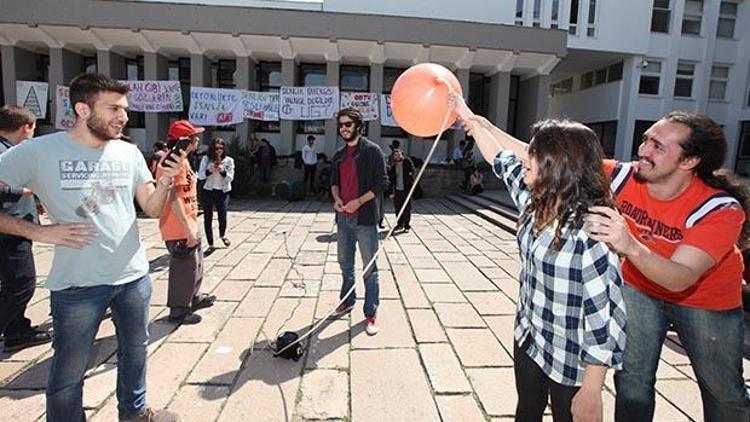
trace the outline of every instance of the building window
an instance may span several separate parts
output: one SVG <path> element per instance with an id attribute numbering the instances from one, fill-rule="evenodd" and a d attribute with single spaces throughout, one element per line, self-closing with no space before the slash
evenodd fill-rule
<path id="1" fill-rule="evenodd" d="M 700 35 L 701 31 L 701 27 L 703 10 L 703 0 L 686 0 L 682 24 L 682 34 Z"/>
<path id="2" fill-rule="evenodd" d="M 390 94 L 395 83 L 399 76 L 403 73 L 405 69 L 393 68 L 384 68 L 383 73 L 383 94 Z M 392 138 L 408 138 L 409 134 L 399 127 L 385 126 L 381 126 L 381 138 L 391 137 Z"/>
<path id="3" fill-rule="evenodd" d="M 726 89 L 729 76 L 729 66 L 717 65 L 713 65 L 711 72 L 711 77 L 709 87 L 709 99 L 724 100 L 726 95 Z"/>
<path id="4" fill-rule="evenodd" d="M 134 59 L 126 59 L 126 72 L 127 80 L 144 80 L 144 56 L 138 56 Z M 128 111 L 128 126 L 132 128 L 145 128 L 145 112 L 140 112 Z"/>
<path id="5" fill-rule="evenodd" d="M 258 86 L 258 90 L 262 92 L 278 92 L 282 84 L 281 62 L 260 62 L 256 69 L 256 78 Z M 280 128 L 280 121 L 259 121 L 255 123 L 257 132 L 279 132 Z"/>
<path id="6" fill-rule="evenodd" d="M 560 0 L 553 0 L 552 3 L 551 18 L 551 22 L 550 27 L 553 29 L 557 29 L 559 26 L 559 16 Z"/>
<path id="7" fill-rule="evenodd" d="M 736 24 L 738 4 L 733 2 L 722 1 L 720 5 L 720 9 L 717 30 L 717 37 L 730 39 L 734 38 L 735 22 Z"/>
<path id="8" fill-rule="evenodd" d="M 609 66 L 608 69 L 607 82 L 612 82 L 622 80 L 623 72 L 623 62 L 619 62 Z"/>
<path id="9" fill-rule="evenodd" d="M 581 89 L 585 89 L 590 88 L 594 85 L 594 71 L 584 73 L 581 77 Z"/>
<path id="10" fill-rule="evenodd" d="M 300 64 L 299 67 L 298 80 L 297 82 L 298 86 L 326 86 L 326 65 L 322 64 Z M 312 134 L 325 134 L 325 120 L 304 120 L 298 122 L 297 133 Z"/>
<path id="11" fill-rule="evenodd" d="M 608 122 L 592 123 L 588 123 L 586 124 L 597 136 L 601 144 L 605 156 L 611 159 L 614 155 L 617 129 L 617 121 L 606 121 Z"/>
<path id="12" fill-rule="evenodd" d="M 652 15 L 651 30 L 652 32 L 669 33 L 671 12 L 670 7 L 670 0 L 654 0 Z"/>
<path id="13" fill-rule="evenodd" d="M 566 94 L 572 92 L 573 86 L 573 78 L 571 77 L 555 83 L 551 84 L 550 91 L 550 95 L 553 97 Z"/>
<path id="14" fill-rule="evenodd" d="M 735 171 L 739 176 L 744 177 L 750 176 L 750 121 L 740 122 L 740 133 L 737 157 Z"/>
<path id="15" fill-rule="evenodd" d="M 216 74 L 216 83 L 215 85 L 217 88 L 232 89 L 236 87 L 236 60 L 220 60 L 215 64 Z"/>
<path id="16" fill-rule="evenodd" d="M 594 85 L 600 85 L 606 83 L 607 79 L 607 68 L 601 68 L 603 69 L 599 69 L 594 72 Z"/>
<path id="17" fill-rule="evenodd" d="M 580 9 L 580 5 L 579 0 L 571 0 L 570 7 L 570 11 L 569 26 L 568 30 L 569 34 L 573 35 L 577 35 L 577 26 L 579 18 Z"/>
<path id="18" fill-rule="evenodd" d="M 692 98 L 692 89 L 695 70 L 695 64 L 679 61 L 677 67 L 676 78 L 675 82 L 674 95 L 675 97 Z"/>
<path id="19" fill-rule="evenodd" d="M 643 60 L 641 74 L 639 85 L 639 94 L 659 95 L 660 89 L 661 66 L 661 62 L 647 60 Z"/>
<path id="20" fill-rule="evenodd" d="M 358 66 L 342 65 L 340 68 L 340 91 L 359 92 L 369 92 L 369 88 L 370 70 L 369 66 Z"/>
<path id="21" fill-rule="evenodd" d="M 510 80 L 510 84 L 508 106 L 507 128 L 506 132 L 512 136 L 516 136 L 518 108 L 518 102 L 520 86 L 520 76 L 516 75 L 511 75 Z"/>
<path id="22" fill-rule="evenodd" d="M 468 106 L 478 114 L 485 116 L 489 114 L 489 92 L 490 78 L 487 77 L 480 73 L 470 73 L 469 82 L 469 91 Z"/>
<path id="23" fill-rule="evenodd" d="M 533 7 L 532 22 L 532 26 L 535 27 L 540 27 L 541 25 L 541 0 L 534 0 Z"/>
<path id="24" fill-rule="evenodd" d="M 596 6 L 596 0 L 589 0 L 589 10 L 587 30 L 587 37 L 595 37 L 596 33 L 596 11 L 597 13 Z"/>
<path id="25" fill-rule="evenodd" d="M 523 24 L 523 16 L 524 0 L 516 0 L 515 24 L 516 25 L 522 26 Z"/>
<path id="26" fill-rule="evenodd" d="M 82 72 L 87 73 L 96 73 L 97 71 L 97 59 L 94 55 L 94 57 L 83 57 L 83 61 Z"/>

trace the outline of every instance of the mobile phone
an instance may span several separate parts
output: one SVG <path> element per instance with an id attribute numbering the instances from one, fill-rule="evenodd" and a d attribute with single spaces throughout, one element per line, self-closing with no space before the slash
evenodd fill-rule
<path id="1" fill-rule="evenodd" d="M 168 160 L 173 161 L 177 161 L 171 156 L 175 155 L 180 156 L 180 150 L 186 151 L 188 147 L 192 141 L 191 138 L 184 138 L 177 141 L 173 147 L 168 151 L 166 156 L 162 162 L 162 166 L 165 166 L 165 162 Z"/>

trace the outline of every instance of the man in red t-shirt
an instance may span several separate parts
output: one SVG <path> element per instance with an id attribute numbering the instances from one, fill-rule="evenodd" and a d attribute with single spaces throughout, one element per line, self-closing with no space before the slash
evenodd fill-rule
<path id="1" fill-rule="evenodd" d="M 186 324 L 198 324 L 202 318 L 193 312 L 199 309 L 212 306 L 217 296 L 200 293 L 203 276 L 203 255 L 198 224 L 197 193 L 197 179 L 187 160 L 183 160 L 181 172 L 174 178 L 174 185 L 167 203 L 160 217 L 159 225 L 162 237 L 170 254 L 167 306 L 170 308 L 169 320 Z M 194 126 L 186 120 L 178 120 L 171 124 L 168 131 L 168 141 L 171 149 L 181 139 L 191 139 L 185 154 L 191 154 L 196 150 L 200 140 L 199 136 L 205 128 Z M 157 167 L 157 177 L 164 171 L 161 161 Z M 170 158 L 167 154 L 162 161 Z"/>
<path id="2" fill-rule="evenodd" d="M 342 302 L 335 311 L 336 317 L 350 312 L 355 303 L 356 295 L 353 288 L 355 281 L 355 248 L 359 246 L 362 262 L 366 266 L 375 255 L 379 245 L 377 224 L 381 217 L 380 204 L 384 192 L 388 187 L 388 177 L 386 173 L 384 156 L 379 146 L 361 135 L 363 125 L 362 114 L 356 108 L 344 108 L 337 114 L 337 123 L 340 137 L 345 141 L 345 145 L 334 154 L 332 161 L 331 191 L 334 201 L 336 216 L 338 251 L 338 260 L 342 273 L 342 285 L 340 295 Z M 376 260 L 363 276 L 365 287 L 364 315 L 367 321 L 366 330 L 367 334 L 374 335 L 380 330 L 377 321 L 377 310 L 379 303 L 379 274 Z"/>
<path id="3" fill-rule="evenodd" d="M 708 421 L 750 421 L 750 402 L 742 377 L 744 327 L 741 294 L 743 263 L 739 246 L 747 242 L 750 228 L 745 220 L 748 207 L 748 192 L 730 173 L 717 172 L 724 160 L 727 147 L 722 128 L 707 117 L 687 112 L 672 112 L 645 131 L 638 153 L 638 163 L 604 162 L 612 177 L 612 187 L 620 213 L 606 207 L 593 207 L 587 220 L 592 239 L 606 242 L 625 257 L 622 269 L 627 286 L 623 291 L 628 313 L 623 370 L 615 374 L 617 421 L 649 421 L 653 419 L 656 372 L 668 325 L 673 325 L 690 360 L 702 393 L 704 418 Z"/>

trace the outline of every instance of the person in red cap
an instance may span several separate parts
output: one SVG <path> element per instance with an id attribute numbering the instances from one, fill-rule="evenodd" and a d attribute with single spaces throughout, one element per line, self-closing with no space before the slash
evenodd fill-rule
<path id="1" fill-rule="evenodd" d="M 175 178 L 169 201 L 160 217 L 160 231 L 170 255 L 167 305 L 170 309 L 169 320 L 186 324 L 198 324 L 202 318 L 193 311 L 212 306 L 217 296 L 200 293 L 203 276 L 203 255 L 198 223 L 197 190 L 197 177 L 185 159 L 180 172 Z M 185 120 L 178 120 L 171 124 L 168 131 L 168 144 L 171 150 L 180 140 L 190 140 L 184 152 L 191 155 L 199 146 L 200 135 L 206 129 L 197 127 Z M 163 163 L 171 158 L 168 153 L 157 167 L 157 179 L 164 170 Z"/>

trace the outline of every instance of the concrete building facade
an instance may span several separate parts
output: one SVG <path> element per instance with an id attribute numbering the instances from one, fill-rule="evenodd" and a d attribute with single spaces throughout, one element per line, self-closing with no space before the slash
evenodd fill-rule
<path id="1" fill-rule="evenodd" d="M 283 86 L 337 85 L 341 90 L 389 93 L 398 75 L 411 65 L 428 61 L 443 64 L 455 73 L 472 108 L 524 140 L 531 122 L 546 116 L 566 116 L 586 123 L 599 134 L 607 154 L 623 160 L 632 156 L 646 127 L 674 108 L 706 113 L 724 126 L 731 147 L 727 165 L 744 175 L 750 173 L 750 24 L 750 4 L 745 0 L 542 0 L 434 2 L 387 0 L 249 0 L 150 0 L 128 1 L 70 0 L 62 8 L 59 2 L 5 0 L 0 18 L 0 57 L 2 64 L 2 101 L 15 102 L 15 80 L 48 81 L 52 93 L 56 84 L 65 84 L 80 71 L 95 70 L 123 79 L 179 79 L 186 97 L 190 86 L 234 88 L 267 91 Z M 283 156 L 300 148 L 308 134 L 316 135 L 321 152 L 332 153 L 337 145 L 334 121 L 254 122 L 213 129 L 213 133 L 245 139 L 251 131 L 269 139 Z M 133 113 L 129 133 L 145 151 L 164 134 L 169 121 L 181 117 L 178 113 Z M 411 155 L 423 156 L 430 144 L 375 121 L 368 124 L 368 135 L 385 145 L 399 137 Z M 453 129 L 439 148 L 434 161 L 442 161 L 464 133 Z"/>

